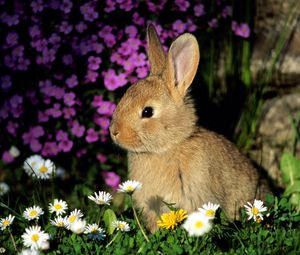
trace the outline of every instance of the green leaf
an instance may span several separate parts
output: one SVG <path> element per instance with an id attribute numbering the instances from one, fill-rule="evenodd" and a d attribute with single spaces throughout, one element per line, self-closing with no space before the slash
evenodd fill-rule
<path id="1" fill-rule="evenodd" d="M 280 165 L 280 167 L 282 174 L 283 179 L 286 184 L 292 184 L 292 186 L 296 179 L 300 177 L 300 159 L 295 158 L 292 154 L 288 153 L 284 153 L 281 158 Z"/>
<path id="2" fill-rule="evenodd" d="M 300 193 L 300 180 L 296 180 L 293 184 L 288 186 L 285 191 L 284 194 L 286 195 L 290 195 L 294 193 Z"/>
<path id="3" fill-rule="evenodd" d="M 115 214 L 113 210 L 109 209 L 106 209 L 104 213 L 103 218 L 107 231 L 107 233 L 111 235 L 114 231 L 115 228 L 112 226 L 112 222 L 116 220 L 117 219 Z"/>

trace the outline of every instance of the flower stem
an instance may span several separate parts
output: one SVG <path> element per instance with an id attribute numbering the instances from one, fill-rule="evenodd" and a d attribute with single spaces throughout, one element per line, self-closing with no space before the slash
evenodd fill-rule
<path id="1" fill-rule="evenodd" d="M 13 236 L 10 230 L 8 229 L 10 237 L 12 241 L 15 251 L 17 251 L 17 249 L 15 241 Z"/>
<path id="2" fill-rule="evenodd" d="M 119 233 L 118 231 L 115 236 L 113 238 L 105 247 L 106 248 L 110 246 L 115 240 L 117 237 Z"/>
<path id="3" fill-rule="evenodd" d="M 133 211 L 135 219 L 144 237 L 147 242 L 150 242 L 147 236 L 144 231 L 143 227 L 142 227 L 137 215 L 137 213 L 133 204 L 132 194 L 131 196 L 130 194 L 130 198 Z"/>

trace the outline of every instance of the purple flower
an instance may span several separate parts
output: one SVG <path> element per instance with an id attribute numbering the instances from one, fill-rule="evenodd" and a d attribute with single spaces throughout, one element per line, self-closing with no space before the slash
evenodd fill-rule
<path id="1" fill-rule="evenodd" d="M 250 35 L 250 29 L 248 25 L 249 24 L 244 23 L 240 23 L 242 24 L 236 26 L 234 31 L 235 35 L 239 36 L 243 38 L 248 38 Z"/>
<path id="2" fill-rule="evenodd" d="M 68 66 L 73 64 L 73 58 L 71 54 L 66 54 L 68 55 L 63 55 L 62 61 L 63 63 L 64 64 Z"/>
<path id="3" fill-rule="evenodd" d="M 69 106 L 73 106 L 75 103 L 75 99 L 76 95 L 72 92 L 68 93 L 67 92 L 64 96 L 64 101 L 65 105 Z"/>
<path id="4" fill-rule="evenodd" d="M 117 75 L 113 69 L 109 69 L 108 71 L 102 73 L 104 80 L 104 84 L 107 89 L 111 91 L 112 91 L 127 84 L 127 82 L 125 74 L 123 74 Z"/>
<path id="5" fill-rule="evenodd" d="M 17 134 L 16 133 L 19 126 L 19 124 L 15 122 L 9 121 L 6 127 L 6 129 L 8 132 L 9 133 L 13 136 L 16 137 Z"/>
<path id="6" fill-rule="evenodd" d="M 76 75 L 75 74 L 71 75 L 68 79 L 67 77 L 66 83 L 69 88 L 72 88 L 77 86 L 78 84 L 78 80 Z"/>
<path id="7" fill-rule="evenodd" d="M 215 28 L 218 27 L 218 20 L 215 18 L 214 18 L 208 22 L 208 26 L 211 28 Z"/>
<path id="8" fill-rule="evenodd" d="M 222 15 L 223 18 L 225 18 L 229 16 L 232 16 L 232 7 L 228 5 L 226 5 L 222 11 L 221 15 Z"/>
<path id="9" fill-rule="evenodd" d="M 81 21 L 81 22 L 78 23 L 75 27 L 75 28 L 79 33 L 83 33 L 88 27 L 85 23 Z"/>
<path id="10" fill-rule="evenodd" d="M 60 10 L 64 12 L 66 14 L 70 13 L 73 6 L 73 3 L 71 1 L 67 0 L 63 0 L 63 2 L 60 7 Z"/>
<path id="11" fill-rule="evenodd" d="M 66 139 L 67 140 L 63 140 L 58 143 L 58 147 L 61 151 L 66 152 L 72 151 L 71 150 L 73 146 L 73 141 Z"/>
<path id="12" fill-rule="evenodd" d="M 148 68 L 146 67 L 138 67 L 136 70 L 138 78 L 142 79 L 140 78 L 145 78 L 147 76 L 148 72 Z"/>
<path id="13" fill-rule="evenodd" d="M 97 79 L 99 75 L 98 72 L 93 71 L 89 70 L 88 71 L 85 77 L 87 82 L 91 82 L 92 83 L 96 82 Z"/>
<path id="14" fill-rule="evenodd" d="M 120 176 L 115 173 L 116 172 L 107 171 L 103 171 L 103 173 L 102 173 L 105 183 L 114 190 L 118 190 L 117 189 L 119 185 L 121 180 Z"/>
<path id="15" fill-rule="evenodd" d="M 61 112 L 60 107 L 61 105 L 57 103 L 55 103 L 53 107 L 53 108 L 48 109 L 47 108 L 46 113 L 48 116 L 52 116 L 54 118 L 59 118 L 62 114 L 62 110 Z"/>
<path id="16" fill-rule="evenodd" d="M 174 30 L 180 34 L 184 32 L 185 31 L 187 27 L 185 23 L 184 23 L 180 20 L 176 20 L 172 25 L 172 29 Z"/>
<path id="17" fill-rule="evenodd" d="M 44 8 L 43 2 L 42 0 L 38 0 L 36 1 L 32 1 L 31 4 L 32 9 L 33 13 L 35 13 L 42 12 Z"/>
<path id="18" fill-rule="evenodd" d="M 42 146 L 38 139 L 34 139 L 30 141 L 30 148 L 33 152 L 37 153 L 38 152 L 42 149 Z"/>
<path id="19" fill-rule="evenodd" d="M 99 69 L 99 67 L 102 61 L 101 58 L 92 56 L 91 55 L 88 59 L 88 67 L 90 70 L 94 70 L 94 71 Z"/>
<path id="20" fill-rule="evenodd" d="M 10 151 L 4 151 L 2 155 L 2 160 L 6 163 L 8 164 L 14 161 L 14 157 L 8 152 Z"/>
<path id="21" fill-rule="evenodd" d="M 46 141 L 44 145 L 41 153 L 43 157 L 44 156 L 55 156 L 59 153 L 59 149 L 57 144 L 56 142 Z"/>
<path id="22" fill-rule="evenodd" d="M 96 116 L 95 118 L 94 116 L 94 122 L 98 125 L 103 129 L 108 129 L 110 124 L 110 120 L 106 117 L 100 117 Z"/>
<path id="23" fill-rule="evenodd" d="M 98 16 L 99 16 L 97 12 L 95 12 L 93 4 L 93 2 L 87 2 L 87 3 L 81 6 L 80 9 L 80 10 L 83 15 L 85 20 L 91 22 L 98 18 Z"/>
<path id="24" fill-rule="evenodd" d="M 92 143 L 98 141 L 99 139 L 99 133 L 94 130 L 93 128 L 89 128 L 87 131 L 87 135 L 86 135 L 85 139 L 88 143 Z"/>
<path id="25" fill-rule="evenodd" d="M 107 160 L 107 156 L 103 155 L 105 154 L 100 153 L 99 154 L 98 153 L 96 157 L 100 162 L 101 163 L 105 163 Z"/>
<path id="26" fill-rule="evenodd" d="M 80 125 L 76 120 L 72 125 L 71 129 L 71 133 L 75 136 L 77 137 L 81 137 L 83 136 L 85 131 L 85 127 L 82 125 Z"/>
<path id="27" fill-rule="evenodd" d="M 97 112 L 102 115 L 104 115 L 111 116 L 114 111 L 116 107 L 117 106 L 113 103 L 109 101 L 102 101 L 99 105 L 97 109 Z"/>
<path id="28" fill-rule="evenodd" d="M 205 14 L 204 5 L 200 3 L 201 4 L 198 4 L 194 6 L 194 12 L 195 16 L 199 17 L 204 15 Z"/>
<path id="29" fill-rule="evenodd" d="M 76 112 L 74 108 L 70 107 L 64 107 L 63 110 L 64 118 L 67 119 L 72 119 L 70 118 L 76 115 Z"/>
<path id="30" fill-rule="evenodd" d="M 41 126 L 34 126 L 30 128 L 30 133 L 31 133 L 33 137 L 38 138 L 44 135 L 45 133 L 44 128 Z"/>
<path id="31" fill-rule="evenodd" d="M 175 4 L 178 6 L 179 10 L 183 12 L 187 11 L 187 10 L 190 5 L 189 1 L 183 0 L 175 0 Z"/>
<path id="32" fill-rule="evenodd" d="M 41 123 L 48 122 L 49 118 L 48 114 L 44 112 L 40 111 L 38 111 L 38 122 Z"/>
<path id="33" fill-rule="evenodd" d="M 7 90 L 12 86 L 11 77 L 12 76 L 6 75 L 4 76 L 2 76 L 1 79 L 1 87 L 3 90 Z"/>
<path id="34" fill-rule="evenodd" d="M 58 130 L 56 133 L 56 140 L 59 141 L 67 140 L 68 138 L 68 134 L 62 130 Z"/>
<path id="35" fill-rule="evenodd" d="M 16 45 L 17 45 L 19 37 L 17 33 L 15 32 L 10 32 L 6 37 L 6 44 L 10 47 Z"/>
<path id="36" fill-rule="evenodd" d="M 67 21 L 63 21 L 60 26 L 59 29 L 60 32 L 66 34 L 66 35 L 71 33 L 72 29 L 73 29 L 72 25 L 70 25 Z"/>
<path id="37" fill-rule="evenodd" d="M 127 26 L 125 29 L 125 33 L 128 34 L 129 37 L 131 38 L 135 38 L 137 34 L 138 31 L 137 30 L 136 26 L 130 25 L 131 26 Z"/>
<path id="38" fill-rule="evenodd" d="M 103 96 L 101 95 L 95 95 L 92 102 L 92 106 L 94 107 L 98 107 L 102 104 L 103 100 Z"/>

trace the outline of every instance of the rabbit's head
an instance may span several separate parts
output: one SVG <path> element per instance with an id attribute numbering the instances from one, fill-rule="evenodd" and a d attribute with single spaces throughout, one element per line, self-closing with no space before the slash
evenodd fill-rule
<path id="1" fill-rule="evenodd" d="M 144 79 L 139 81 L 131 86 L 124 95 L 120 101 L 113 115 L 110 130 L 111 136 L 115 143 L 128 151 L 137 152 L 149 152 L 160 153 L 168 150 L 191 135 L 195 128 L 196 118 L 194 106 L 187 94 L 188 89 L 192 82 L 196 73 L 200 57 L 199 48 L 196 38 L 192 35 L 187 33 L 180 36 L 173 42 L 167 54 L 164 51 L 153 25 L 149 25 L 147 30 L 148 50 L 148 56 L 150 64 L 150 74 Z"/>

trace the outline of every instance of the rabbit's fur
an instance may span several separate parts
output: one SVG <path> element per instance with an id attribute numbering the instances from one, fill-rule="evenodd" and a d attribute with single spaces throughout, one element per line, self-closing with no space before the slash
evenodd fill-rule
<path id="1" fill-rule="evenodd" d="M 129 178 L 142 183 L 142 189 L 134 192 L 133 196 L 138 207 L 143 210 L 149 228 L 152 232 L 156 230 L 158 217 L 167 210 L 165 203 L 175 203 L 177 207 L 189 211 L 193 211 L 207 202 L 218 203 L 230 219 L 234 219 L 238 214 L 238 209 L 246 202 L 260 197 L 258 193 L 264 192 L 261 188 L 259 174 L 246 157 L 242 155 L 234 145 L 222 136 L 195 125 L 197 120 L 193 103 L 187 93 L 196 73 L 200 56 L 197 40 L 193 35 L 187 33 L 180 36 L 173 42 L 167 54 L 165 54 L 154 28 L 151 24 L 147 29 L 148 43 L 148 55 L 150 63 L 150 75 L 130 87 L 120 101 L 113 115 L 110 130 L 112 138 L 116 144 L 128 151 Z M 153 116 L 143 116 L 141 112 L 150 106 L 153 110 Z"/>

